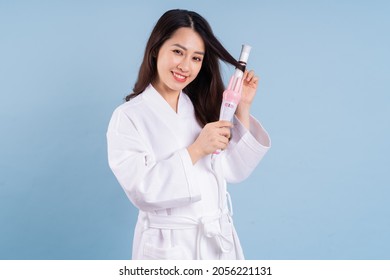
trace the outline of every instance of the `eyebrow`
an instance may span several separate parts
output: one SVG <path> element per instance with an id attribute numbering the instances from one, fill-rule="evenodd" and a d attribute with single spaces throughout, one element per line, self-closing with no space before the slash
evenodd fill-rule
<path id="1" fill-rule="evenodd" d="M 189 50 L 187 48 L 179 44 L 174 44 L 171 46 L 175 46 L 181 48 L 186 51 Z M 202 55 L 206 54 L 205 53 L 200 51 L 195 51 L 194 53 Z"/>

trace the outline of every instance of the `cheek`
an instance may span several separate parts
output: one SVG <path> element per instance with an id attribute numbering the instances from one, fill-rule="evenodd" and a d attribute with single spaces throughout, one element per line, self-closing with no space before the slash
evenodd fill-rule
<path id="1" fill-rule="evenodd" d="M 164 59 L 160 58 L 158 58 L 157 63 L 157 69 L 159 72 L 165 68 L 166 68 L 166 61 Z"/>
<path id="2" fill-rule="evenodd" d="M 166 70 L 166 69 L 171 67 L 173 58 L 172 59 L 172 55 L 170 53 L 163 50 L 161 50 L 157 58 L 157 69 L 160 70 Z"/>
<path id="3" fill-rule="evenodd" d="M 157 74 L 160 79 L 164 80 L 166 79 L 170 69 L 169 65 L 166 60 L 160 60 L 157 64 Z"/>

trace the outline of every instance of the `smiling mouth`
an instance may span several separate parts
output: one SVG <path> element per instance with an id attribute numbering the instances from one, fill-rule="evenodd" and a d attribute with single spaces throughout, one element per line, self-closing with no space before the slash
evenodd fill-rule
<path id="1" fill-rule="evenodd" d="M 187 77 L 182 75 L 175 72 L 172 72 L 173 76 L 174 77 L 176 81 L 183 82 L 185 82 L 187 78 Z"/>

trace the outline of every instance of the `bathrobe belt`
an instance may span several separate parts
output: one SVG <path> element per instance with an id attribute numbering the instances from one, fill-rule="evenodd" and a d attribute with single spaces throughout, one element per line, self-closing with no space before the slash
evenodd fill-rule
<path id="1" fill-rule="evenodd" d="M 213 238 L 222 253 L 230 253 L 234 247 L 232 240 L 222 234 L 221 227 L 225 223 L 229 223 L 232 227 L 232 221 L 230 213 L 226 213 L 218 212 L 217 214 L 210 216 L 204 216 L 198 220 L 191 217 L 185 216 L 170 215 L 166 216 L 158 215 L 150 213 L 147 213 L 147 226 L 150 228 L 172 230 L 197 229 L 196 249 L 197 247 L 196 255 L 197 259 L 201 259 L 201 243 L 204 238 Z M 234 235 L 234 232 L 230 231 L 230 233 Z M 224 215 L 226 219 L 224 222 Z"/>

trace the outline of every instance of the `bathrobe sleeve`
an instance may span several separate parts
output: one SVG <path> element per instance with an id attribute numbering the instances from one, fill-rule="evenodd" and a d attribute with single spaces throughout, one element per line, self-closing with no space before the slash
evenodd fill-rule
<path id="1" fill-rule="evenodd" d="M 224 176 L 227 182 L 232 183 L 237 183 L 247 178 L 252 172 L 264 156 L 271 146 L 271 141 L 267 132 L 257 120 L 252 115 L 250 118 L 250 129 L 248 130 L 243 126 L 235 115 L 233 122 L 234 126 L 231 133 L 232 136 L 228 147 L 224 152 L 221 159 Z"/>
<path id="2" fill-rule="evenodd" d="M 147 146 L 146 140 L 142 138 L 139 130 L 131 119 L 123 112 L 118 108 L 113 114 L 107 132 L 108 156 L 109 165 L 120 184 L 133 204 L 138 208 L 144 211 L 150 211 L 187 205 L 201 199 L 199 190 L 194 174 L 192 162 L 187 149 L 180 149 L 174 152 L 163 160 L 157 161 L 154 155 Z"/>

